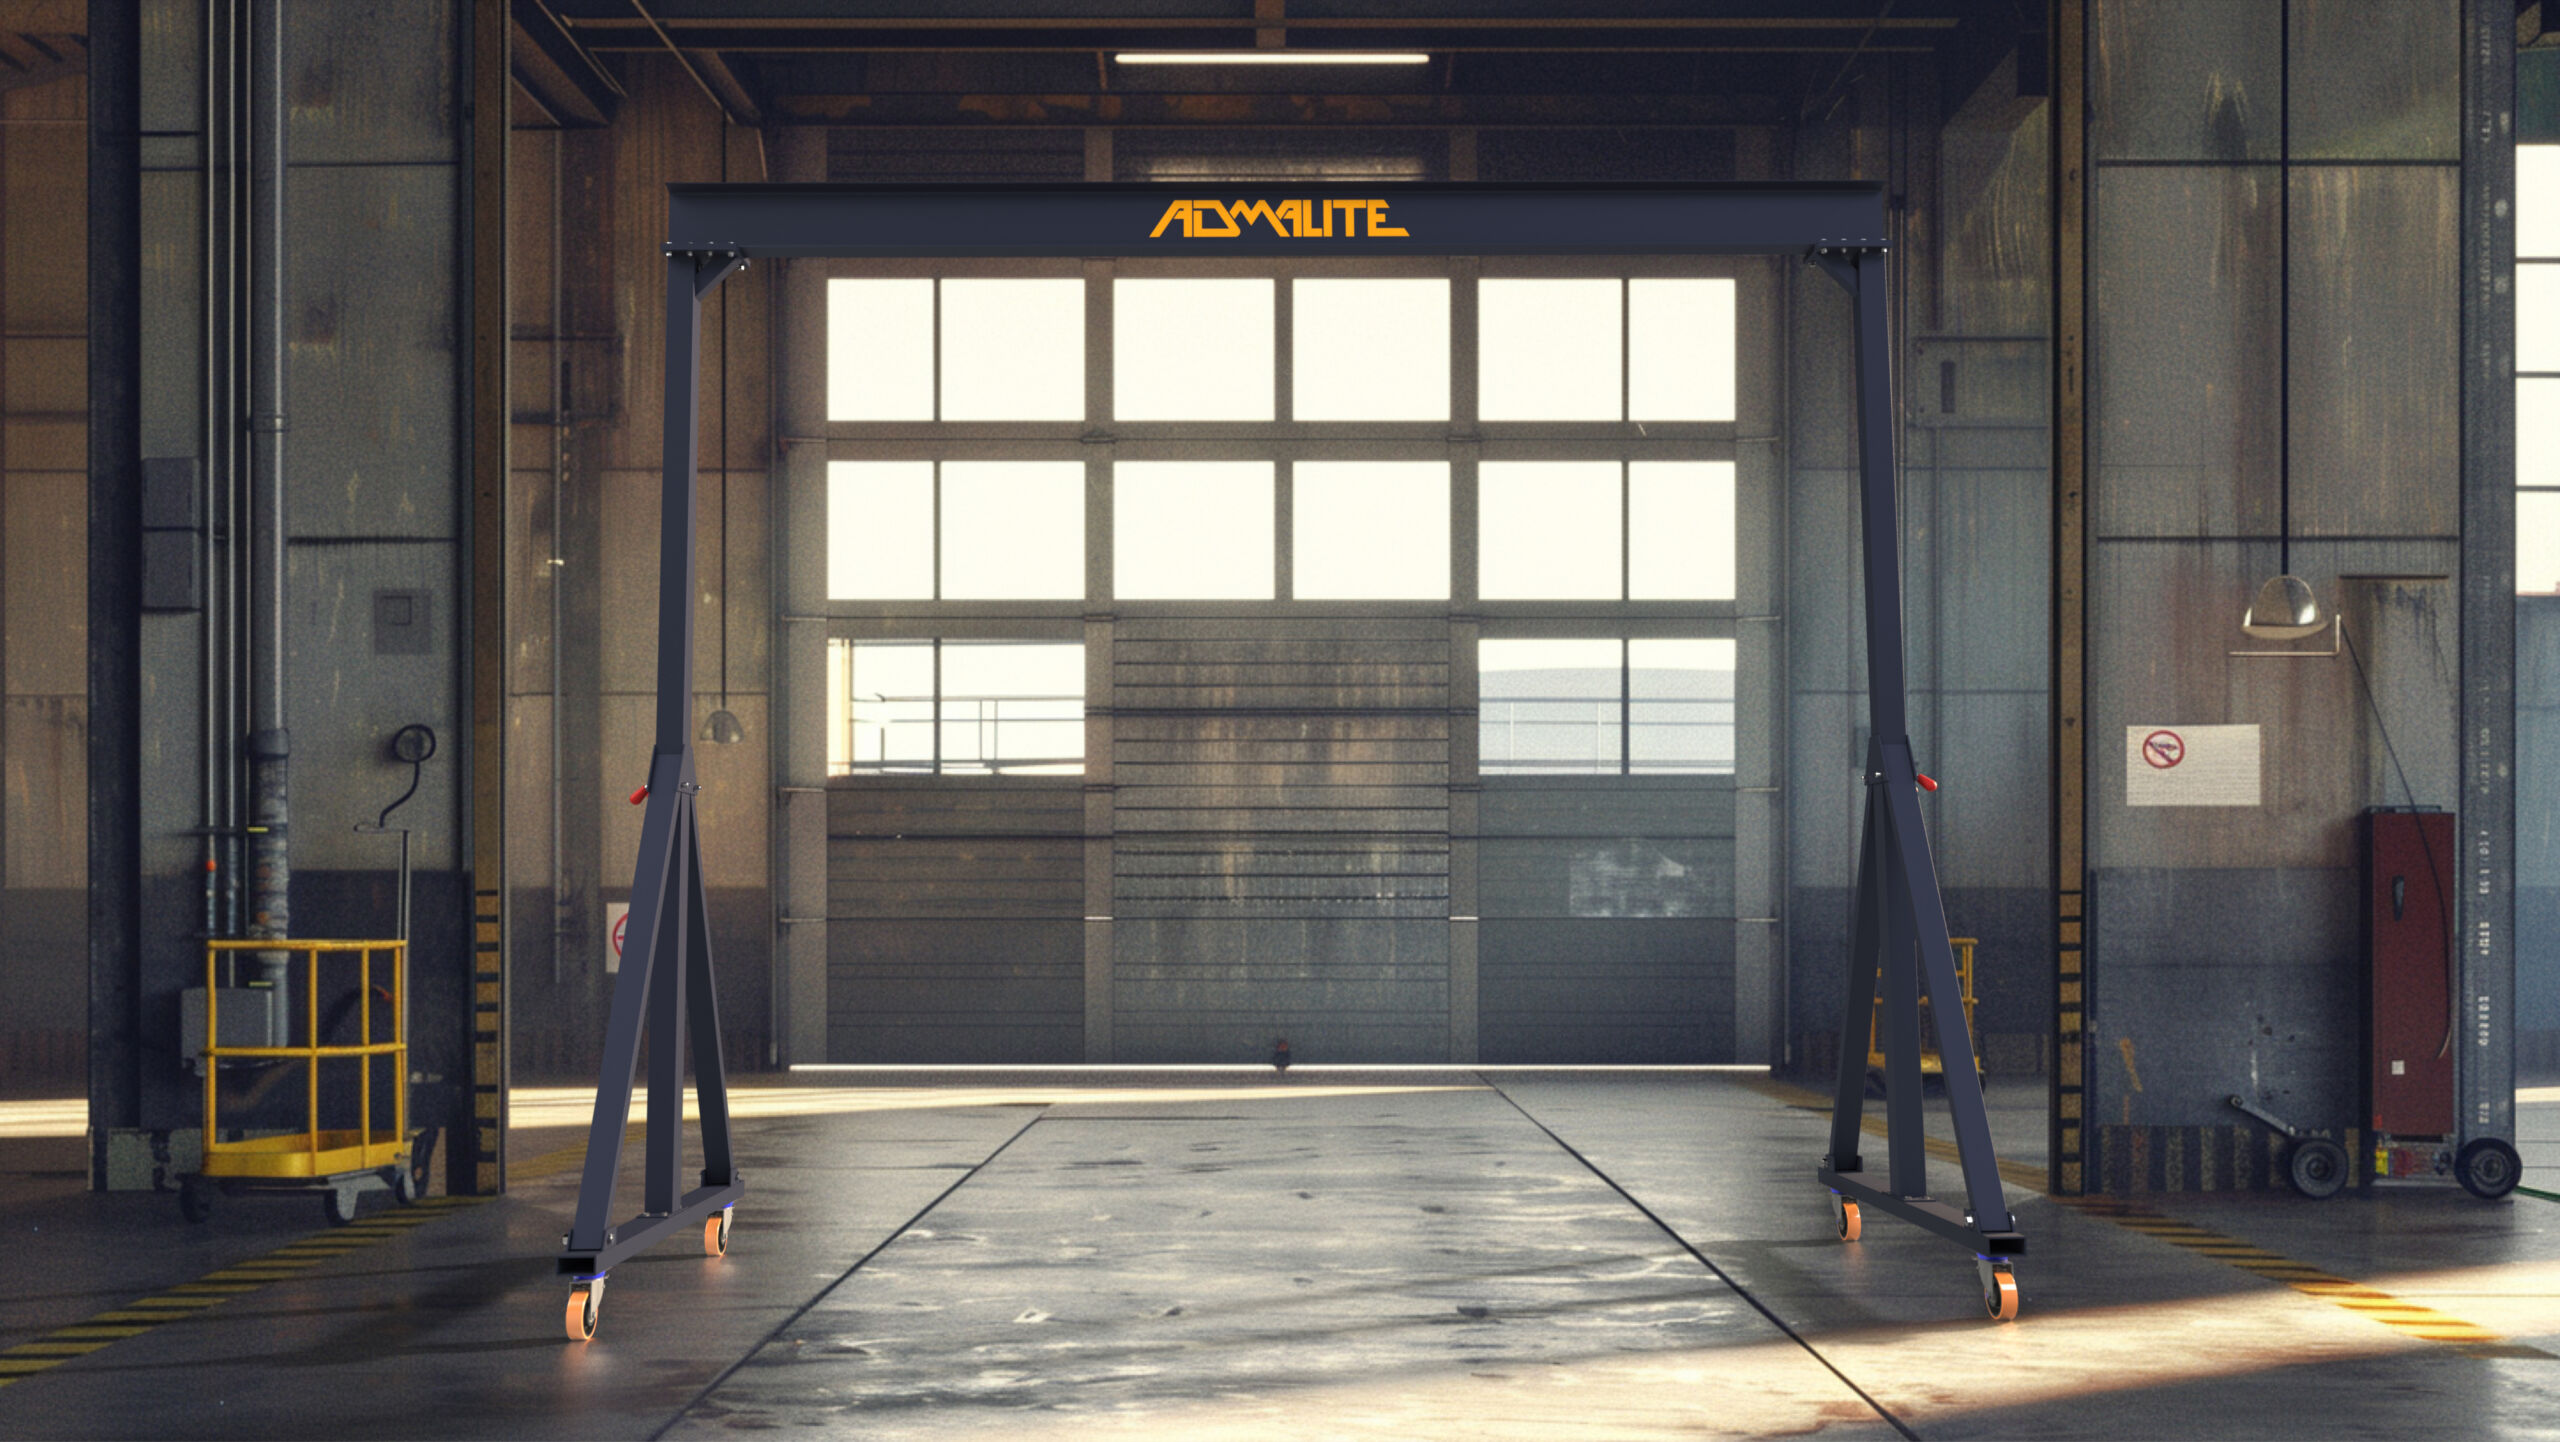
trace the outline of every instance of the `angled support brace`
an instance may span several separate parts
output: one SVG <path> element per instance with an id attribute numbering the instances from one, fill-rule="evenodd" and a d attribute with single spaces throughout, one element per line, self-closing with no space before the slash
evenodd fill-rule
<path id="1" fill-rule="evenodd" d="M 696 800 L 698 795 L 691 730 L 701 298 L 746 262 L 739 250 L 680 250 L 668 248 L 667 321 L 656 740 L 647 785 L 633 800 L 646 802 L 624 959 L 616 983 L 577 1209 L 557 1262 L 559 1273 L 599 1280 L 615 1263 L 673 1233 L 698 1232 L 744 1194 L 731 1149 Z M 643 1211 L 618 1225 L 610 1220 L 643 1034 L 650 1038 Z M 690 1051 L 705 1159 L 699 1186 L 686 1191 L 681 1176 L 684 1066 Z"/>
<path id="2" fill-rule="evenodd" d="M 1901 1218 L 1967 1246 L 1984 1259 L 2022 1255 L 2026 1245 L 2005 1205 L 1933 860 L 1916 796 L 1920 784 L 1907 733 L 1886 252 L 1879 246 L 1825 245 L 1810 248 L 1806 260 L 1844 287 L 1854 303 L 1859 453 L 1871 736 L 1865 763 L 1867 792 L 1830 1147 L 1816 1176 L 1839 1196 Z M 1922 1086 L 1920 1005 L 1928 997 L 1967 1202 L 1961 1209 L 1928 1196 Z M 1887 1175 L 1878 1186 L 1860 1154 L 1869 1008 L 1878 997 L 1885 1062 Z"/>

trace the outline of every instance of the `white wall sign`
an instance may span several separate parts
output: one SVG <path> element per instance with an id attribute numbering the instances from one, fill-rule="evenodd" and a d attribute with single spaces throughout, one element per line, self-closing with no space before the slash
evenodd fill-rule
<path id="1" fill-rule="evenodd" d="M 629 902 L 607 902 L 606 917 L 609 943 L 606 968 L 609 975 L 617 973 L 623 952 L 630 907 Z"/>
<path id="2" fill-rule="evenodd" d="M 2249 725 L 2135 725 L 2126 727 L 2126 803 L 2133 806 L 2259 806 L 2261 802 L 2261 727 Z"/>

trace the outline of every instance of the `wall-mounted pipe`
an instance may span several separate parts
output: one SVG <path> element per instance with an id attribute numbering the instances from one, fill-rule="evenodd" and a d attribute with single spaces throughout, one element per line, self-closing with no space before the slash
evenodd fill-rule
<path id="1" fill-rule="evenodd" d="M 251 821 L 249 935 L 278 938 L 290 936 L 289 743 L 286 709 L 285 349 L 284 344 L 286 126 L 282 6 L 250 6 L 248 85 L 250 147 L 248 438 L 250 486 L 249 606 Z"/>

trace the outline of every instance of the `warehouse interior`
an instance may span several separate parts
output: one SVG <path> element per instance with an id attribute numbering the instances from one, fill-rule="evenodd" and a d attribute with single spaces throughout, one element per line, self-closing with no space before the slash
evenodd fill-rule
<path id="1" fill-rule="evenodd" d="M 2560 1437 L 2560 9 L 2550 0 L 146 0 L 0 0 L 0 1216 L 23 1258 L 0 1275 L 0 1437 L 663 1437 L 791 1427 L 855 1437 Z M 1572 207 L 1580 186 L 1873 186 L 1885 219 L 1890 435 L 1861 434 L 1852 300 L 1807 254 L 1216 252 L 1063 253 L 1008 235 L 971 254 L 757 257 L 701 296 L 692 584 L 665 601 L 670 185 L 1132 188 L 1235 210 L 1450 184 Z M 1817 1182 L 1844 1093 L 1885 1152 L 1881 1005 L 1849 987 L 1873 757 L 1860 446 L 1889 440 L 1909 744 L 2004 1201 L 2026 1241 L 2005 1321 L 1983 1257 Z M 651 1037 L 625 1125 L 614 1033 L 656 817 L 652 745 L 670 617 L 688 627 L 699 912 L 718 1020 Z M 655 1213 L 659 1161 L 712 1182 L 732 1141 L 743 1199 L 619 1266 L 600 1320 L 556 1263 L 585 1204 Z M 1955 1198 L 1967 1088 L 1933 1049 L 1924 1125 L 1936 1194 Z M 646 1083 L 715 1040 L 726 1090 L 674 1132 Z M 362 1163 L 332 1190 L 316 1138 L 360 1128 Z"/>

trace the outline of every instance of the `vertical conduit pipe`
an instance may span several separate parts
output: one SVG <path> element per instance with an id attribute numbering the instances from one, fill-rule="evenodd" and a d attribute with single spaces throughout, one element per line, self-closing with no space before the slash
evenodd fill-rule
<path id="1" fill-rule="evenodd" d="M 250 140 L 248 439 L 250 482 L 250 730 L 248 746 L 252 790 L 250 936 L 280 939 L 291 935 L 289 836 L 289 734 L 286 723 L 286 554 L 284 462 L 285 143 L 283 7 L 263 4 L 250 7 L 248 100 Z M 282 954 L 262 954 L 261 964 L 277 974 L 285 968 Z"/>

